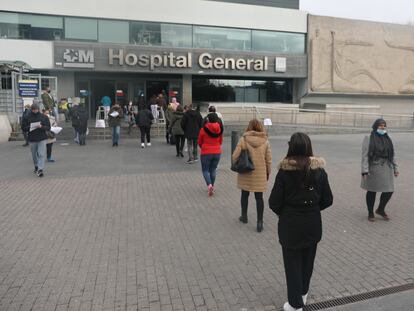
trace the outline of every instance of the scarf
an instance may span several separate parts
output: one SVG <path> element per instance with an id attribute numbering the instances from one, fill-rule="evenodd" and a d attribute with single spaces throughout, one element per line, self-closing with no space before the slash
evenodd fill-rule
<path id="1" fill-rule="evenodd" d="M 374 122 L 373 129 L 371 133 L 370 137 L 368 157 L 370 162 L 374 160 L 381 159 L 386 159 L 390 162 L 392 162 L 394 157 L 394 149 L 392 141 L 388 134 L 383 135 L 379 135 L 377 132 L 378 126 L 381 124 L 386 124 L 385 120 L 379 119 Z"/>

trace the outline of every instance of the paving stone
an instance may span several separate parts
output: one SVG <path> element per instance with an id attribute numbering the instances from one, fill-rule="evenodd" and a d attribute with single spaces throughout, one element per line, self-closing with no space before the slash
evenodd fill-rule
<path id="1" fill-rule="evenodd" d="M 108 142 L 94 141 L 84 147 L 54 145 L 55 163 L 46 166 L 44 179 L 32 175 L 29 151 L 16 143 L 0 144 L 0 284 L 0 310 L 123 310 L 242 310 L 279 310 L 286 300 L 286 288 L 281 249 L 277 239 L 277 219 L 269 209 L 265 208 L 264 231 L 259 235 L 255 230 L 255 216 L 254 197 L 250 197 L 249 224 L 243 226 L 238 222 L 240 193 L 235 184 L 235 176 L 229 169 L 229 142 L 226 138 L 217 178 L 216 192 L 213 198 L 207 197 L 199 165 L 187 165 L 175 156 L 174 148 L 156 140 L 151 148 L 137 150 L 135 141 L 125 139 L 118 148 L 109 147 Z M 359 189 L 359 165 L 361 135 L 324 135 L 312 137 L 316 154 L 323 155 L 327 161 L 327 170 L 334 194 L 334 206 L 323 212 L 324 236 L 318 250 L 309 301 L 316 302 L 414 282 L 414 251 L 411 244 L 414 231 L 414 215 L 411 210 L 414 182 L 409 172 L 414 169 L 414 137 L 410 134 L 394 134 L 393 138 L 401 169 L 401 175 L 396 181 L 396 192 L 388 206 L 391 222 L 378 221 L 372 224 L 367 222 L 363 191 Z M 277 160 L 285 155 L 288 137 L 279 137 L 271 140 L 275 168 Z M 274 181 L 275 169 L 270 180 Z"/>

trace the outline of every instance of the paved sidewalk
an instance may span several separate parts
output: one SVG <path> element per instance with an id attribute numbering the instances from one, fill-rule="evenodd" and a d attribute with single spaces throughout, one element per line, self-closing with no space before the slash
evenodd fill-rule
<path id="1" fill-rule="evenodd" d="M 250 199 L 249 224 L 243 225 L 238 222 L 240 194 L 235 185 L 235 175 L 229 170 L 230 142 L 227 138 L 217 178 L 217 192 L 213 198 L 208 198 L 199 165 L 184 165 L 185 159 L 176 159 L 174 147 L 155 140 L 152 147 L 142 150 L 135 140 L 122 141 L 118 148 L 112 148 L 110 142 L 92 141 L 85 147 L 74 145 L 53 147 L 56 163 L 47 165 L 43 180 L 34 176 L 29 150 L 18 143 L 0 143 L 0 310 L 242 310 L 279 310 L 286 299 L 285 280 L 280 247 L 277 241 L 277 219 L 267 207 L 265 211 L 265 229 L 260 235 L 255 230 L 255 210 L 252 195 Z M 414 215 L 412 208 L 414 180 L 411 173 L 414 168 L 414 138 L 412 134 L 394 134 L 394 141 L 402 173 L 396 182 L 397 192 L 390 202 L 389 211 L 392 221 L 367 223 L 363 192 L 359 188 L 360 146 L 363 135 L 313 135 L 314 153 L 324 155 L 328 163 L 327 169 L 334 193 L 334 205 L 323 213 L 324 237 L 319 247 L 309 302 L 316 302 L 414 282 Z M 288 137 L 278 137 L 271 140 L 275 164 L 286 152 Z"/>

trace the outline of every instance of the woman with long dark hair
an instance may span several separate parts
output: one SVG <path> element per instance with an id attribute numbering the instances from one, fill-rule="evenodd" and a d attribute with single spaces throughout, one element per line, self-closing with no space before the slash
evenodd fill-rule
<path id="1" fill-rule="evenodd" d="M 279 241 L 282 247 L 287 286 L 288 300 L 283 307 L 285 311 L 301 310 L 306 303 L 318 244 L 322 236 L 322 230 L 321 211 L 332 205 L 333 198 L 326 173 L 324 169 L 325 163 L 324 158 L 314 157 L 310 138 L 305 133 L 296 133 L 291 136 L 287 155 L 278 165 L 279 169 L 269 201 L 269 206 L 279 217 L 278 229 Z"/>
<path id="2" fill-rule="evenodd" d="M 383 219 L 388 221 L 390 218 L 384 210 L 394 191 L 394 178 L 399 176 L 398 166 L 395 160 L 395 156 L 394 147 L 391 139 L 387 133 L 387 125 L 385 120 L 381 119 L 377 119 L 372 126 L 373 130 L 370 136 L 365 136 L 362 147 L 361 175 L 362 174 L 361 188 L 367 191 L 366 196 L 366 202 L 368 210 L 368 219 L 371 223 L 375 221 L 374 206 L 377 192 L 381 192 L 380 202 L 378 208 L 375 213 L 381 216 Z"/>
<path id="3" fill-rule="evenodd" d="M 271 164 L 272 158 L 270 145 L 262 123 L 256 119 L 252 119 L 249 124 L 243 136 L 239 141 L 232 155 L 232 162 L 236 161 L 239 157 L 242 151 L 247 149 L 255 168 L 253 171 L 245 173 L 239 173 L 237 176 L 237 185 L 240 190 L 241 188 L 241 215 L 239 218 L 240 222 L 247 224 L 248 220 L 247 212 L 248 208 L 248 199 L 250 192 L 254 192 L 256 201 L 257 217 L 257 232 L 261 232 L 263 229 L 263 219 L 264 207 L 263 194 L 267 189 L 268 180 L 271 172 Z"/>

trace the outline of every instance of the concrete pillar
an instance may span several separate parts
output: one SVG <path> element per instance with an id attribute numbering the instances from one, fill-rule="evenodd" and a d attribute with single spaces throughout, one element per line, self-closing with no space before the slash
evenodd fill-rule
<path id="1" fill-rule="evenodd" d="M 182 89 L 183 97 L 183 105 L 193 104 L 192 103 L 192 75 L 183 75 L 183 91 Z"/>

